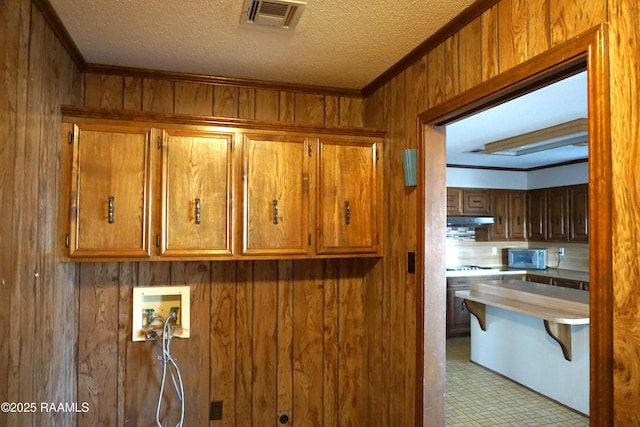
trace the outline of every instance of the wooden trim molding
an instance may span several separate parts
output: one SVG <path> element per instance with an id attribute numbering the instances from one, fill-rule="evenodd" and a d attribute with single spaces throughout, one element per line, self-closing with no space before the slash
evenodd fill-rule
<path id="1" fill-rule="evenodd" d="M 424 409 L 419 425 L 434 415 L 434 406 L 443 405 L 444 376 L 437 373 L 435 369 L 444 370 L 444 339 L 431 331 L 442 328 L 441 309 L 432 309 L 434 296 L 444 304 L 444 296 L 434 293 L 434 289 L 445 289 L 445 267 L 438 255 L 445 252 L 446 242 L 435 233 L 444 227 L 444 197 L 437 187 L 444 185 L 443 167 L 435 167 L 433 158 L 444 159 L 444 124 L 521 95 L 586 69 L 588 74 L 588 126 L 590 138 L 589 179 L 589 198 L 599 202 L 590 204 L 589 213 L 591 220 L 589 255 L 590 287 L 590 425 L 613 425 L 614 395 L 613 390 L 613 268 L 611 227 L 613 206 L 610 109 L 609 104 L 609 70 L 607 25 L 601 24 L 558 46 L 420 114 L 419 121 L 422 126 L 418 163 L 418 177 L 421 188 L 417 205 L 419 238 L 424 252 L 420 258 L 418 275 L 421 279 L 422 296 L 419 310 L 424 315 L 418 326 L 418 336 L 424 338 L 424 342 L 419 343 L 418 356 L 423 356 L 423 365 L 418 371 L 417 394 L 424 397 L 417 404 L 420 408 L 430 408 L 431 414 Z"/>
<path id="2" fill-rule="evenodd" d="M 436 47 L 475 19 L 482 15 L 486 11 L 499 2 L 499 0 L 477 0 L 470 6 L 464 10 L 456 17 L 404 57 L 394 64 L 386 71 L 362 89 L 362 97 L 368 97 L 381 87 Z"/>
<path id="3" fill-rule="evenodd" d="M 102 120 L 125 121 L 129 124 L 138 123 L 163 125 L 210 126 L 267 131 L 281 131 L 314 134 L 329 134 L 336 135 L 374 137 L 381 138 L 385 136 L 385 131 L 369 128 L 362 128 L 327 126 L 317 126 L 284 122 L 279 122 L 245 119 L 163 113 L 144 112 L 135 110 L 118 110 L 86 107 L 68 106 L 61 106 L 61 113 L 65 121 L 74 120 Z"/>

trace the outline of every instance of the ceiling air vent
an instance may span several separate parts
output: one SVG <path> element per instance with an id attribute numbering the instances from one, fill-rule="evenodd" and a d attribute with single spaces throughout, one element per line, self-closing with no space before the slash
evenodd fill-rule
<path id="1" fill-rule="evenodd" d="M 293 30 L 297 24 L 306 5 L 305 2 L 288 0 L 287 1 L 277 0 L 245 0 L 240 24 L 261 26 L 284 30 Z"/>

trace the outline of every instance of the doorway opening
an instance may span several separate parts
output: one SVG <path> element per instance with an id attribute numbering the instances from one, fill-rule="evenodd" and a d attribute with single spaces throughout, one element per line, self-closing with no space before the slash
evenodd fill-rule
<path id="1" fill-rule="evenodd" d="M 422 128 L 418 151 L 419 186 L 423 189 L 418 204 L 418 221 L 420 256 L 418 264 L 421 287 L 418 304 L 422 321 L 419 325 L 420 342 L 418 350 L 422 367 L 418 381 L 423 385 L 418 403 L 422 409 L 421 424 L 444 426 L 445 357 L 445 331 L 444 318 L 441 314 L 446 298 L 445 260 L 446 244 L 444 230 L 446 222 L 446 209 L 444 205 L 446 186 L 446 144 L 445 125 L 515 98 L 584 70 L 588 72 L 589 188 L 589 199 L 598 201 L 598 210 L 591 203 L 589 210 L 592 225 L 589 241 L 589 274 L 592 285 L 590 289 L 590 417 L 593 425 L 607 425 L 611 422 L 613 404 L 612 357 L 612 284 L 611 239 L 611 154 L 609 120 L 608 72 L 605 28 L 599 26 L 580 36 L 557 47 L 419 115 Z"/>

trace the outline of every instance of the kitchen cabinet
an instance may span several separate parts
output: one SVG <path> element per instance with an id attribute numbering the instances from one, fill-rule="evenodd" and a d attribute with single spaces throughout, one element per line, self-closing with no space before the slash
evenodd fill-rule
<path id="1" fill-rule="evenodd" d="M 543 241 L 547 240 L 547 189 L 537 189 L 527 191 L 528 225 L 527 235 L 529 240 L 538 241 Z"/>
<path id="2" fill-rule="evenodd" d="M 589 282 L 586 282 L 577 280 L 561 278 L 551 278 L 551 285 L 556 286 L 564 287 L 581 290 L 589 290 Z"/>
<path id="3" fill-rule="evenodd" d="M 231 206 L 232 192 L 232 146 L 234 137 L 233 133 L 216 132 L 186 129 L 163 130 L 161 147 L 162 165 L 161 187 L 162 191 L 162 228 L 160 236 L 160 255 L 177 257 L 200 256 L 228 256 L 232 254 Z"/>
<path id="4" fill-rule="evenodd" d="M 335 129 L 335 134 L 326 130 L 266 123 L 264 130 L 254 124 L 241 128 L 235 120 L 225 126 L 225 120 L 215 120 L 210 127 L 205 119 L 194 117 L 187 123 L 172 117 L 144 117 L 139 121 L 103 114 L 97 119 L 94 111 L 74 110 L 79 116 L 65 116 L 62 158 L 70 167 L 61 174 L 62 206 L 67 206 L 60 219 L 62 257 L 80 261 L 213 259 L 220 260 L 354 257 L 382 256 L 382 138 L 370 130 Z"/>
<path id="5" fill-rule="evenodd" d="M 105 258 L 113 257 L 134 258 L 148 258 L 150 254 L 150 236 L 151 152 L 152 131 L 150 127 L 119 126 L 112 124 L 79 124 L 65 126 L 64 140 L 71 142 L 72 160 L 69 231 L 66 239 L 70 257 Z"/>
<path id="6" fill-rule="evenodd" d="M 519 190 L 501 190 L 490 190 L 491 208 L 490 214 L 494 217 L 494 223 L 489 228 L 488 240 L 495 241 L 502 241 L 506 240 L 515 241 L 525 240 L 526 234 L 526 192 Z"/>
<path id="7" fill-rule="evenodd" d="M 485 189 L 447 187 L 447 215 L 489 215 L 490 211 L 489 190 Z"/>
<path id="8" fill-rule="evenodd" d="M 526 279 L 527 281 L 545 284 L 550 285 L 552 284 L 552 280 L 550 277 L 546 276 L 531 274 L 527 274 Z"/>
<path id="9" fill-rule="evenodd" d="M 251 255 L 308 255 L 310 251 L 309 196 L 309 164 L 311 148 L 309 144 L 309 139 L 303 136 L 264 134 L 248 134 L 244 136 L 243 153 L 243 188 L 242 192 L 243 230 L 242 254 Z"/>
<path id="10" fill-rule="evenodd" d="M 378 165 L 380 158 L 379 142 L 375 139 L 339 138 L 321 137 L 318 142 L 316 218 L 317 225 L 316 250 L 317 254 L 332 255 L 347 253 L 378 253 L 381 249 L 379 238 L 381 231 L 381 195 L 379 190 L 381 186 L 382 172 Z"/>
<path id="11" fill-rule="evenodd" d="M 588 200 L 588 184 L 569 187 L 569 240 L 575 242 L 589 242 L 589 235 L 588 231 L 589 223 Z"/>
<path id="12" fill-rule="evenodd" d="M 471 282 L 475 280 L 498 280 L 503 278 L 497 274 L 492 276 L 456 277 L 451 277 L 447 278 L 446 320 L 446 337 L 466 336 L 470 334 L 470 314 L 464 304 L 463 300 L 455 296 L 455 292 L 461 290 L 469 290 Z"/>
<path id="13" fill-rule="evenodd" d="M 547 189 L 548 213 L 548 239 L 554 241 L 564 241 L 568 240 L 568 191 L 566 187 L 556 187 Z"/>

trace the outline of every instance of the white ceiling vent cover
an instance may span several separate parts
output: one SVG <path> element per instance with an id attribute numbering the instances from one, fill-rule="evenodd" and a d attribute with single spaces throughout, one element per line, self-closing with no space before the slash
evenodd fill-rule
<path id="1" fill-rule="evenodd" d="M 245 0 L 240 24 L 261 26 L 284 30 L 293 30 L 297 24 L 306 5 L 306 3 L 299 1 L 285 0 Z"/>

